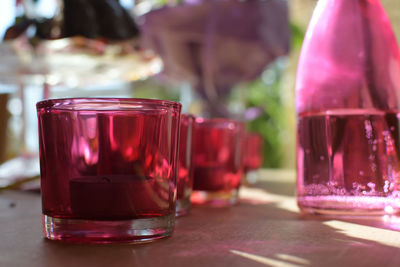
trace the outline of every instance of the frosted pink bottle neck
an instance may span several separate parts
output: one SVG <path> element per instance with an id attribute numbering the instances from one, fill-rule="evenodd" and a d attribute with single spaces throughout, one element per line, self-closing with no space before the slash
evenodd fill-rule
<path id="1" fill-rule="evenodd" d="M 379 0 L 319 0 L 308 29 L 303 46 L 298 67 L 296 87 L 296 106 L 298 114 L 348 109 L 355 110 L 363 109 L 380 110 L 398 110 L 400 106 L 400 62 L 399 49 L 389 20 Z"/>

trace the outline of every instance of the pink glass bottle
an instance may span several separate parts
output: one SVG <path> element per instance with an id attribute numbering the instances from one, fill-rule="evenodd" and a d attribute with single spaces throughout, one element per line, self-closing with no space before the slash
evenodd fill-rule
<path id="1" fill-rule="evenodd" d="M 339 215 L 377 215 L 395 213 L 400 210 L 399 184 L 400 180 L 400 119 L 400 59 L 398 46 L 388 18 L 379 0 L 320 0 L 316 7 L 305 38 L 299 64 L 296 88 L 296 105 L 298 120 L 297 129 L 297 198 L 299 207 L 303 212 Z"/>

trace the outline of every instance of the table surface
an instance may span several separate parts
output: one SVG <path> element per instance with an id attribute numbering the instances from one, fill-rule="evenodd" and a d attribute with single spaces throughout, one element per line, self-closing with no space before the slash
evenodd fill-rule
<path id="1" fill-rule="evenodd" d="M 167 266 L 277 266 L 282 267 L 333 266 L 337 267 L 352 266 L 391 266 L 396 267 L 400 266 L 400 218 L 392 217 L 388 218 L 352 219 L 327 218 L 300 215 L 294 197 L 295 171 L 269 170 L 261 170 L 259 182 L 251 187 L 242 187 L 239 205 L 228 208 L 194 207 L 189 215 L 177 219 L 175 232 L 172 237 L 146 244 L 98 245 L 90 245 L 68 244 L 47 240 L 42 237 L 41 223 L 41 206 L 39 194 L 14 191 L 0 192 L 0 266 Z"/>

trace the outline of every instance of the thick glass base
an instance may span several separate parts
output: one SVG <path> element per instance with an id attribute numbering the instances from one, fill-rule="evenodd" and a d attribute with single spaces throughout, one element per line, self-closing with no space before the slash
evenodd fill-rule
<path id="1" fill-rule="evenodd" d="M 141 243 L 148 242 L 169 236 L 173 233 L 175 216 L 176 215 L 172 214 L 167 216 L 151 218 L 115 221 L 99 221 L 74 219 L 56 218 L 45 215 L 43 215 L 43 228 L 44 236 L 51 240 L 56 240 L 74 243 Z"/>
<path id="2" fill-rule="evenodd" d="M 400 213 L 400 199 L 392 197 L 362 196 L 306 196 L 304 197 L 297 197 L 298 205 L 302 212 L 311 214 L 343 216 L 379 216 Z"/>
<path id="3" fill-rule="evenodd" d="M 178 199 L 176 202 L 176 216 L 182 216 L 188 214 L 190 210 L 191 205 L 190 198 L 185 198 L 187 199 Z"/>
<path id="4" fill-rule="evenodd" d="M 208 205 L 212 206 L 221 207 L 230 206 L 236 204 L 238 201 L 238 189 L 231 189 L 233 190 L 215 191 L 198 191 L 196 190 L 192 192 L 191 199 L 192 204 L 203 205 Z"/>

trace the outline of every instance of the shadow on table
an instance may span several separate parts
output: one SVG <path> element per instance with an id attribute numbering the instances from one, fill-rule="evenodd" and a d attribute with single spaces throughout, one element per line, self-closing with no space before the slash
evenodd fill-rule
<path id="1" fill-rule="evenodd" d="M 258 203 L 248 199 L 242 199 L 242 205 L 262 207 L 269 217 L 268 224 L 275 220 L 281 222 L 280 228 L 276 228 L 280 241 L 272 249 L 276 254 L 259 251 L 245 252 L 241 251 L 236 254 L 269 266 L 337 266 L 342 263 L 360 266 L 377 266 L 383 264 L 387 266 L 400 266 L 400 259 L 399 252 L 394 252 L 400 248 L 400 217 L 393 216 L 375 217 L 342 217 L 338 218 L 332 217 L 324 217 L 316 215 L 303 215 L 295 208 L 294 183 L 289 181 L 261 181 L 249 189 L 265 191 L 264 204 Z M 257 198 L 260 199 L 259 191 Z M 273 241 L 278 240 L 273 237 Z"/>
<path id="2" fill-rule="evenodd" d="M 239 205 L 227 208 L 215 208 L 200 206 L 195 206 L 188 216 L 177 219 L 175 233 L 171 238 L 160 240 L 150 244 L 138 245 L 80 245 L 66 244 L 48 241 L 43 241 L 41 251 L 60 266 L 85 266 L 89 265 L 104 266 L 223 266 L 231 267 L 240 266 L 280 266 L 287 267 L 310 266 L 339 266 L 343 263 L 347 266 L 400 266 L 400 233 L 356 224 L 352 222 L 333 220 L 325 220 L 318 217 L 305 217 L 294 211 L 290 211 L 281 207 L 280 203 L 266 198 L 259 202 L 249 201 L 243 198 Z M 268 194 L 278 196 L 278 200 L 287 201 L 291 198 L 282 191 L 282 195 L 268 189 L 254 188 Z M 68 264 L 63 265 L 62 259 L 68 260 Z"/>
<path id="3" fill-rule="evenodd" d="M 354 217 L 349 216 L 347 217 L 343 216 L 339 217 L 332 216 L 328 217 L 316 215 L 308 215 L 299 213 L 299 219 L 304 220 L 316 220 L 320 221 L 333 220 L 339 220 L 347 222 L 352 223 L 384 229 L 396 231 L 400 231 L 400 217 L 394 215 L 363 217 L 364 216 Z M 294 181 L 286 181 L 288 180 L 281 181 L 272 180 L 268 181 L 261 181 L 250 187 L 254 189 L 261 189 L 267 194 L 290 197 L 294 199 L 295 197 L 295 185 Z"/>

